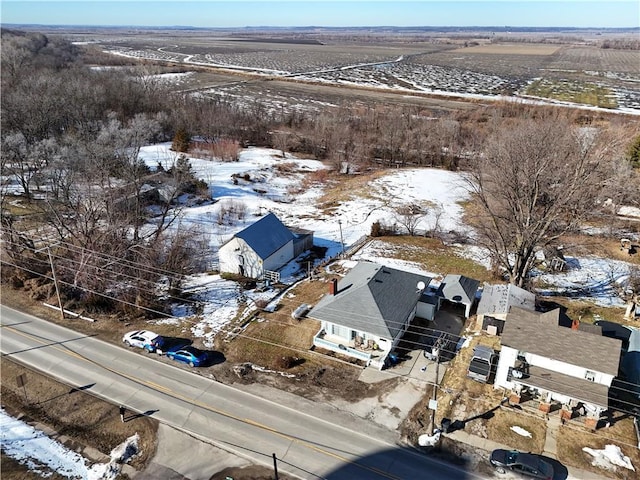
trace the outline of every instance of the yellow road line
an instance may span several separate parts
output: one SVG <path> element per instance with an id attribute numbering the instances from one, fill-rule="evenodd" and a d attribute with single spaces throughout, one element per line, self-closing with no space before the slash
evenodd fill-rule
<path id="1" fill-rule="evenodd" d="M 13 332 L 36 341 L 46 346 L 50 346 L 60 352 L 98 366 L 108 371 L 137 383 L 144 385 L 153 390 L 159 390 L 185 402 L 203 409 L 243 423 L 251 425 L 318 452 L 341 461 L 375 473 L 383 477 L 393 480 L 402 480 L 398 477 L 373 467 L 369 467 L 338 454 L 329 451 L 303 440 L 296 438 L 250 419 L 246 418 L 242 418 L 232 414 L 203 403 L 195 399 L 189 398 L 179 393 L 168 387 L 146 380 L 141 379 L 132 375 L 122 372 L 100 364 L 92 360 L 65 347 L 47 342 L 34 335 L 23 332 L 11 327 L 5 327 Z"/>

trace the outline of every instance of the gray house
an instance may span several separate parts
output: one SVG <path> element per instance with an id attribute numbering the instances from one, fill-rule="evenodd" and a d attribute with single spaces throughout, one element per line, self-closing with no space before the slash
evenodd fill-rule
<path id="1" fill-rule="evenodd" d="M 455 304 L 460 304 L 465 306 L 465 317 L 468 318 L 472 307 L 475 302 L 475 297 L 480 281 L 460 275 L 448 274 L 441 283 L 437 291 L 437 295 L 440 299 L 440 305 L 445 301 Z"/>
<path id="2" fill-rule="evenodd" d="M 359 262 L 341 281 L 333 280 L 329 283 L 329 291 L 307 315 L 322 322 L 321 328 L 314 340 L 315 346 L 339 352 L 365 361 L 382 369 L 387 356 L 396 346 L 415 315 L 423 292 L 430 282 L 432 278 L 417 274 L 391 268 L 370 262 Z"/>
<path id="3" fill-rule="evenodd" d="M 252 278 L 262 278 L 265 271 L 276 271 L 292 260 L 298 255 L 313 245 L 313 233 L 309 231 L 301 231 L 294 233 L 281 222 L 273 213 L 269 214 L 237 233 L 219 248 L 219 260 L 221 272 L 233 273 Z"/>

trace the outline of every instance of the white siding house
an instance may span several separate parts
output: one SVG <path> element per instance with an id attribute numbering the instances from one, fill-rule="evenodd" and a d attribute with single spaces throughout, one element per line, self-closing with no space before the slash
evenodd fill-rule
<path id="1" fill-rule="evenodd" d="M 294 258 L 294 246 L 295 236 L 272 212 L 235 235 L 219 248 L 219 263 L 221 272 L 237 274 L 252 278 L 261 278 L 266 270 L 277 270 L 289 262 Z"/>
<path id="2" fill-rule="evenodd" d="M 321 327 L 314 339 L 315 346 L 338 352 L 364 361 L 381 369 L 384 367 L 386 358 L 397 345 L 416 314 L 419 301 L 431 278 L 369 262 L 359 262 L 341 281 L 333 280 L 329 283 L 329 291 L 307 315 L 321 322 Z"/>
<path id="3" fill-rule="evenodd" d="M 512 308 L 506 320 L 501 339 L 502 346 L 495 378 L 495 387 L 502 387 L 512 392 L 514 398 L 519 399 L 524 392 L 539 401 L 541 410 L 549 411 L 552 402 L 562 404 L 566 418 L 570 418 L 572 411 L 579 406 L 583 406 L 589 414 L 588 421 L 596 420 L 608 407 L 608 390 L 618 370 L 621 348 L 620 340 L 604 337 L 597 333 L 579 330 L 577 324 L 572 329 L 558 324 L 558 311 L 542 313 Z"/>

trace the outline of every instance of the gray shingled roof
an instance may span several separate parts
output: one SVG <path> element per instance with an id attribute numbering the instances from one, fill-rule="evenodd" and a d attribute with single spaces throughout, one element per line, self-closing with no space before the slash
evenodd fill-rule
<path id="1" fill-rule="evenodd" d="M 523 289 L 511 284 L 504 285 L 485 285 L 481 297 L 477 310 L 477 315 L 505 314 L 509 312 L 510 307 L 518 307 L 530 310 L 535 310 L 535 295 Z"/>
<path id="2" fill-rule="evenodd" d="M 583 367 L 594 371 L 617 375 L 621 349 L 621 340 L 599 336 L 592 333 L 560 326 L 550 320 L 556 315 L 555 311 L 543 314 L 528 311 L 517 308 L 513 308 L 507 316 L 500 344 L 522 351 L 531 353 L 569 364 Z"/>
<path id="3" fill-rule="evenodd" d="M 266 259 L 289 242 L 294 239 L 294 234 L 272 213 L 270 213 L 259 220 L 236 234 L 235 237 L 243 239 L 256 253 L 262 260 Z"/>
<path id="4" fill-rule="evenodd" d="M 607 408 L 608 404 L 608 393 L 609 387 L 604 385 L 541 368 L 532 365 L 529 369 L 529 376 L 522 379 L 517 379 L 517 382 L 526 385 L 544 390 L 566 395 L 576 400 Z"/>
<path id="5" fill-rule="evenodd" d="M 348 327 L 352 329 L 370 333 L 385 338 L 394 339 L 398 334 L 423 293 L 417 287 L 419 281 L 428 286 L 432 278 L 421 275 L 391 268 L 370 262 L 359 262 L 345 277 L 338 282 L 338 291 L 336 295 L 326 294 L 308 314 L 309 317 Z"/>
<path id="6" fill-rule="evenodd" d="M 466 304 L 472 304 L 480 282 L 474 279 L 460 275 L 448 274 L 441 283 L 439 289 L 438 287 L 437 295 L 444 298 L 449 301 Z"/>

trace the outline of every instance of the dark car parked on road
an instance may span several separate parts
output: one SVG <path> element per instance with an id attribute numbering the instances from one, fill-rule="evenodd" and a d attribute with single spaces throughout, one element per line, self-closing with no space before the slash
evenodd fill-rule
<path id="1" fill-rule="evenodd" d="M 496 469 L 500 473 L 505 473 L 507 469 L 535 479 L 548 480 L 553 480 L 554 474 L 553 467 L 548 463 L 544 461 L 537 456 L 529 453 L 525 453 L 514 450 L 496 449 L 491 453 L 490 462 Z"/>
<path id="2" fill-rule="evenodd" d="M 190 367 L 202 366 L 208 361 L 208 353 L 192 346 L 185 346 L 180 348 L 166 352 L 166 356 L 171 359 L 177 361 L 188 364 Z"/>

